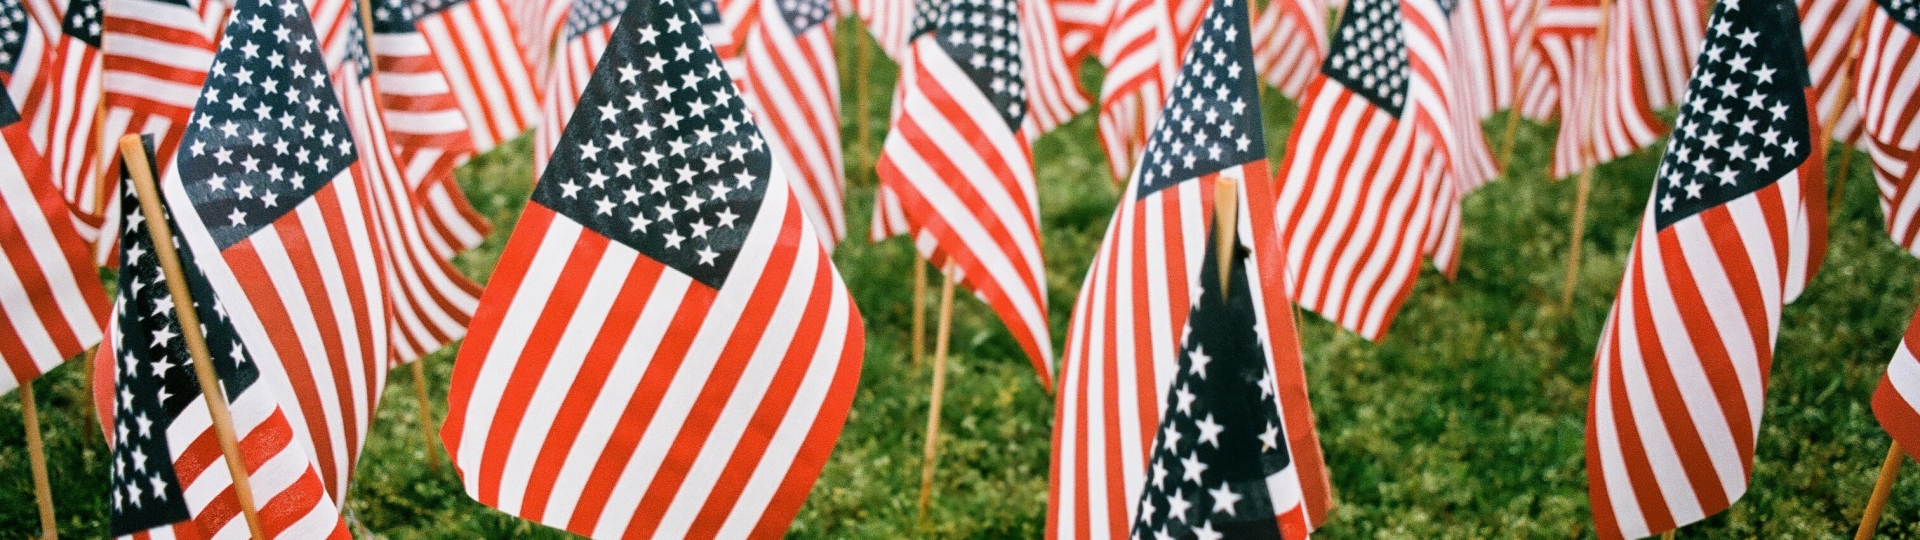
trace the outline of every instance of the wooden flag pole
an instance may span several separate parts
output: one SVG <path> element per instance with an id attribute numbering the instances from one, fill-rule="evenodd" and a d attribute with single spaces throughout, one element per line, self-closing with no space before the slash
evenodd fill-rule
<path id="1" fill-rule="evenodd" d="M 1220 288 L 1224 299 L 1230 283 L 1231 265 L 1236 245 L 1237 227 L 1237 184 L 1233 179 L 1221 178 L 1214 183 L 1215 199 L 1216 255 Z"/>
<path id="2" fill-rule="evenodd" d="M 1661 536 L 1662 540 L 1673 540 L 1675 536 L 1675 530 L 1670 530 L 1665 532 Z"/>
<path id="3" fill-rule="evenodd" d="M 1897 478 L 1897 474 L 1905 459 L 1905 450 L 1896 442 L 1892 442 L 1886 457 L 1855 536 L 1855 540 L 1867 540 L 1873 536 L 1885 505 Z"/>
<path id="4" fill-rule="evenodd" d="M 862 38 L 856 32 L 856 37 L 851 40 L 854 51 L 856 69 L 849 82 L 854 85 L 855 91 L 857 147 L 869 165 L 865 171 L 872 175 L 873 170 L 871 166 L 876 157 L 871 146 L 870 121 L 870 98 L 871 90 L 868 83 L 868 76 L 871 70 L 872 54 L 868 49 L 867 40 Z"/>
<path id="5" fill-rule="evenodd" d="M 424 367 L 425 356 L 410 363 L 411 372 L 414 379 L 415 396 L 419 413 L 419 419 L 418 423 L 424 446 L 432 472 L 437 475 L 441 469 L 441 459 L 440 452 L 436 451 L 436 440 L 434 428 L 435 418 L 429 397 L 428 384 Z"/>
<path id="6" fill-rule="evenodd" d="M 944 277 L 941 294 L 940 314 L 936 332 L 935 350 L 933 364 L 933 375 L 922 471 L 922 483 L 918 500 L 919 518 L 924 522 L 932 495 L 932 484 L 936 468 L 937 444 L 945 377 L 944 369 L 949 350 L 948 344 L 950 331 L 955 283 L 953 276 L 953 268 L 950 263 L 943 273 Z"/>
<path id="7" fill-rule="evenodd" d="M 1570 313 L 1573 296 L 1576 287 L 1583 239 L 1585 215 L 1594 171 L 1599 166 L 1597 154 L 1597 133 L 1589 133 L 1584 150 L 1591 161 L 1578 175 L 1574 213 L 1571 226 L 1570 249 L 1564 284 L 1561 306 L 1562 311 Z M 1587 99 L 1585 114 L 1589 131 L 1596 131 L 1601 89 L 1599 83 L 1603 76 L 1610 29 L 1612 0 L 1601 0 L 1600 15 L 1595 42 L 1594 64 L 1591 79 L 1595 84 Z"/>
<path id="8" fill-rule="evenodd" d="M 162 269 L 183 339 L 191 356 L 197 381 L 212 420 L 215 435 L 232 479 L 234 491 L 252 537 L 261 540 L 265 538 L 253 497 L 247 465 L 239 448 L 225 392 L 214 369 L 181 262 L 172 241 L 172 231 L 166 219 L 146 151 L 138 134 L 128 134 L 119 140 L 124 166 L 131 177 L 154 250 Z"/>
<path id="9" fill-rule="evenodd" d="M 1856 24 L 1850 37 L 1847 54 L 1843 61 L 1843 68 L 1838 76 L 1840 87 L 1839 98 L 1834 103 L 1826 116 L 1830 121 L 1823 139 L 1831 141 L 1833 132 L 1839 121 L 1851 96 L 1854 81 L 1849 68 L 1855 63 L 1863 47 L 1865 27 L 1869 17 L 1864 16 Z M 1850 165 L 1853 159 L 1853 146 L 1843 141 L 1838 141 L 1840 145 L 1839 167 L 1832 186 L 1833 191 L 1828 200 L 1829 209 L 1828 213 L 1829 219 L 1836 214 L 1845 195 L 1845 184 L 1850 172 Z"/>
<path id="10" fill-rule="evenodd" d="M 1499 166 L 1504 173 L 1510 170 L 1511 159 L 1520 118 L 1520 82 L 1523 66 L 1531 57 L 1533 51 L 1532 38 L 1524 39 L 1512 69 L 1513 88 L 1507 121 L 1505 126 L 1499 162 Z M 1535 0 L 1525 27 L 1536 36 L 1539 17 L 1547 0 Z"/>
<path id="11" fill-rule="evenodd" d="M 913 274 L 914 285 L 912 302 L 911 345 L 911 351 L 910 356 L 913 366 L 917 367 L 921 365 L 924 359 L 925 307 L 925 300 L 927 285 L 927 263 L 918 259 L 917 254 L 913 260 L 915 268 Z"/>
<path id="12" fill-rule="evenodd" d="M 44 540 L 52 540 L 57 538 L 56 520 L 42 437 L 39 424 L 37 406 L 32 386 L 32 380 L 22 382 L 18 389 L 18 396 L 21 401 L 23 418 L 31 472 L 42 529 L 40 538 Z"/>

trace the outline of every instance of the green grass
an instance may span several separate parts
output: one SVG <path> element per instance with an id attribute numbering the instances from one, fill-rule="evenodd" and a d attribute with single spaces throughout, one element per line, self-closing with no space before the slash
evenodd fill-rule
<path id="1" fill-rule="evenodd" d="M 1464 254 L 1458 279 L 1450 283 L 1428 269 L 1391 331 L 1375 345 L 1309 315 L 1303 338 L 1313 402 L 1338 501 L 1323 538 L 1581 538 L 1590 536 L 1582 439 L 1592 354 L 1642 211 L 1658 154 L 1644 151 L 1601 168 L 1595 179 L 1573 311 L 1558 310 L 1575 186 L 1544 177 L 1553 130 L 1524 123 L 1512 173 L 1465 200 Z M 1040 537 L 1045 520 L 1051 405 L 1012 338 L 982 304 L 967 298 L 956 309 L 934 506 L 924 528 L 915 519 L 930 369 L 907 361 L 912 252 L 903 241 L 865 242 L 873 194 L 872 155 L 855 146 L 862 114 L 874 148 L 880 140 L 895 67 L 881 58 L 862 74 L 872 100 L 857 111 L 853 84 L 846 87 L 850 236 L 834 256 L 868 324 L 867 356 L 857 397 L 837 448 L 790 532 L 794 538 Z M 1785 309 L 1751 490 L 1733 509 L 1681 531 L 1680 538 L 1836 538 L 1850 536 L 1889 440 L 1869 414 L 1868 398 L 1920 296 L 1914 289 L 1920 266 L 1885 239 L 1866 159 L 1856 154 L 1824 269 L 1799 302 Z M 421 441 L 410 373 L 401 369 L 392 376 L 347 501 L 358 534 L 391 538 L 564 537 L 563 533 L 498 513 L 465 498 L 451 469 L 427 466 L 430 449 Z M 1056 344 L 1062 339 L 1072 302 L 1115 203 L 1090 117 L 1082 117 L 1036 144 L 1051 313 Z M 89 419 L 80 367 L 75 363 L 35 381 L 63 536 L 105 536 L 106 450 Z M 456 263 L 476 279 L 485 279 L 530 189 L 526 140 L 477 159 L 459 173 L 471 197 L 502 231 Z M 26 537 L 38 530 L 17 399 L 0 399 L 0 540 Z M 1911 471 L 1895 492 L 1881 534 L 1920 539 L 1920 482 Z M 1275 95 L 1264 106 L 1276 165 L 1294 109 Z M 432 396 L 444 397 L 454 351 L 450 348 L 426 359 Z M 1488 122 L 1497 141 L 1500 118 Z"/>

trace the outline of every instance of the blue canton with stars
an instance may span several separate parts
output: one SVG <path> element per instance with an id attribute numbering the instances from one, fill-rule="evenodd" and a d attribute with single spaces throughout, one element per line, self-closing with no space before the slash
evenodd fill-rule
<path id="1" fill-rule="evenodd" d="M 931 30 L 937 42 L 971 80 L 1013 131 L 1020 128 L 1027 108 L 1021 54 L 1021 40 L 1019 35 L 1018 0 L 948 0 L 941 6 Z"/>
<path id="2" fill-rule="evenodd" d="M 121 208 L 125 210 L 118 284 L 115 302 L 115 322 L 118 329 L 113 427 L 116 436 L 111 453 L 110 529 L 117 537 L 190 519 L 190 513 L 172 462 L 173 441 L 168 440 L 168 429 L 182 413 L 205 414 L 192 361 L 175 315 L 174 306 L 132 184 L 122 172 Z M 172 239 L 181 260 L 214 366 L 229 400 L 238 400 L 259 378 L 257 366 L 246 350 L 185 243 L 176 237 Z"/>
<path id="3" fill-rule="evenodd" d="M 1653 192 L 1656 227 L 1661 230 L 1678 221 L 1772 185 L 1806 160 L 1814 149 L 1804 91 L 1808 84 L 1795 4 L 1777 0 L 1723 0 L 1717 4 L 1676 127 L 1657 173 Z"/>
<path id="4" fill-rule="evenodd" d="M 27 42 L 30 22 L 21 0 L 0 0 L 0 74 L 5 74 L 9 83 Z M 0 87 L 0 127 L 7 126 L 19 121 L 21 117 L 10 92 Z"/>
<path id="5" fill-rule="evenodd" d="M 62 23 L 63 33 L 85 42 L 89 46 L 97 49 L 101 46 L 102 26 L 102 13 L 100 0 L 69 0 Z"/>
<path id="6" fill-rule="evenodd" d="M 239 0 L 231 17 L 186 131 L 177 163 L 186 191 L 216 243 L 224 250 L 288 213 L 347 170 L 357 159 L 356 148 L 337 101 L 305 5 L 297 0 Z"/>
<path id="7" fill-rule="evenodd" d="M 373 0 L 371 4 L 373 29 L 376 34 L 403 34 L 416 32 L 415 21 L 417 17 L 417 8 L 414 3 L 408 0 Z"/>
<path id="8" fill-rule="evenodd" d="M 418 0 L 413 5 L 416 15 L 421 17 L 442 11 L 466 2 L 468 0 Z"/>
<path id="9" fill-rule="evenodd" d="M 1202 283 L 1185 330 L 1178 368 L 1163 407 L 1147 473 L 1148 482 L 1140 497 L 1131 536 L 1135 539 L 1281 539 L 1275 508 L 1267 487 L 1267 478 L 1288 468 L 1291 458 L 1276 399 L 1276 389 L 1262 345 L 1266 336 L 1259 330 L 1242 248 L 1233 256 L 1228 289 L 1220 289 L 1217 243 L 1209 239 L 1203 267 L 1196 278 Z"/>
<path id="10" fill-rule="evenodd" d="M 532 196 L 533 201 L 718 290 L 724 283 L 761 207 L 772 165 L 766 146 L 691 9 L 672 0 L 635 0 L 621 18 Z"/>
<path id="11" fill-rule="evenodd" d="M 833 13 L 833 6 L 831 0 L 777 0 L 777 4 L 792 33 L 798 35 L 810 29 L 831 17 Z"/>
<path id="12" fill-rule="evenodd" d="M 1409 67 L 1408 54 L 1403 35 L 1404 22 L 1398 0 L 1353 0 L 1332 37 L 1330 49 L 1321 69 L 1326 76 L 1385 111 L 1397 117 L 1403 112 L 1407 96 Z"/>
<path id="13" fill-rule="evenodd" d="M 1187 56 L 1164 108 L 1154 123 L 1154 132 L 1140 161 L 1138 199 L 1180 183 L 1265 157 L 1265 146 L 1250 38 L 1247 10 L 1238 0 L 1214 0 L 1187 50 Z"/>
<path id="14" fill-rule="evenodd" d="M 1920 0 L 1875 0 L 1885 12 L 1910 32 L 1920 34 Z"/>
<path id="15" fill-rule="evenodd" d="M 567 18 L 567 22 L 563 42 L 569 41 L 588 31 L 608 23 L 621 15 L 622 11 L 629 4 L 624 0 L 573 0 Z"/>

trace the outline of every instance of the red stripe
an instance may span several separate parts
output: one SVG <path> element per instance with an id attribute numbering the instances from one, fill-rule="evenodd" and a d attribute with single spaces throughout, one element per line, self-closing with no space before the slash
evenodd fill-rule
<path id="1" fill-rule="evenodd" d="M 1895 389 L 1890 374 L 1884 374 L 1872 397 L 1871 404 L 1873 412 L 1883 429 L 1887 431 L 1895 443 L 1906 449 L 1909 455 L 1914 455 L 1916 450 L 1920 450 L 1920 412 L 1916 412 L 1911 404 Z"/>
<path id="2" fill-rule="evenodd" d="M 491 351 L 513 299 L 521 288 L 556 214 L 539 204 L 528 204 L 516 227 L 516 234 L 511 235 L 476 309 L 468 336 L 457 359 L 450 380 L 449 396 L 471 396 L 487 352 Z M 441 429 L 441 437 L 445 447 L 457 457 L 465 430 L 467 402 L 463 399 L 448 399 L 449 411 Z M 477 471 L 462 471 L 465 476 Z"/>

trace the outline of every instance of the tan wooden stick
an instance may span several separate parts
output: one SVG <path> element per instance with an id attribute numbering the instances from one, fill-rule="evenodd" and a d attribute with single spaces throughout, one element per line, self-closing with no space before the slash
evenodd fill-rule
<path id="1" fill-rule="evenodd" d="M 920 260 L 917 257 L 913 259 L 915 268 L 913 274 L 914 285 L 912 302 L 911 345 L 911 351 L 910 356 L 913 366 L 917 367 L 921 365 L 924 359 L 925 307 L 925 300 L 927 285 L 927 263 Z"/>
<path id="2" fill-rule="evenodd" d="M 129 134 L 119 139 L 123 165 L 131 176 L 152 243 L 163 272 L 183 339 L 192 358 L 197 381 L 213 423 L 214 431 L 230 474 L 233 487 L 249 530 L 255 539 L 265 539 L 253 497 L 247 466 L 239 448 L 226 396 L 214 368 L 181 263 L 172 240 L 172 231 L 163 211 L 152 168 L 139 135 Z"/>
<path id="3" fill-rule="evenodd" d="M 1662 540 L 1673 540 L 1675 534 L 1675 530 L 1669 530 L 1661 535 Z"/>
<path id="4" fill-rule="evenodd" d="M 42 527 L 41 536 L 42 540 L 53 540 L 57 538 L 56 520 L 44 450 L 38 418 L 38 411 L 31 380 L 21 382 L 18 391 L 18 396 L 21 402 L 31 473 Z"/>
<path id="5" fill-rule="evenodd" d="M 1511 78 L 1513 85 L 1509 113 L 1504 130 L 1504 135 L 1498 164 L 1503 173 L 1509 170 L 1520 117 L 1520 80 L 1523 74 L 1522 67 L 1531 57 L 1533 51 L 1532 36 L 1537 34 L 1537 27 L 1540 14 L 1547 0 L 1536 0 L 1531 10 L 1521 42 L 1517 45 L 1520 49 L 1513 65 Z"/>
<path id="6" fill-rule="evenodd" d="M 849 81 L 855 88 L 857 146 L 863 157 L 869 164 L 865 171 L 873 175 L 871 164 L 876 155 L 872 147 L 872 139 L 870 131 L 870 97 L 871 91 L 868 77 L 871 71 L 872 55 L 866 39 L 860 36 L 861 32 L 855 32 L 853 42 L 856 69 Z"/>
<path id="7" fill-rule="evenodd" d="M 1584 114 L 1588 120 L 1588 137 L 1583 148 L 1591 162 L 1579 173 L 1574 212 L 1570 235 L 1570 248 L 1562 298 L 1561 309 L 1570 312 L 1573 295 L 1576 287 L 1584 232 L 1585 213 L 1594 171 L 1599 166 L 1596 145 L 1596 129 L 1601 90 L 1600 82 L 1603 76 L 1610 30 L 1612 0 L 1601 0 L 1600 15 L 1595 42 L 1594 64 L 1592 71 L 1594 86 L 1587 99 Z"/>
<path id="8" fill-rule="evenodd" d="M 1855 540 L 1867 540 L 1873 536 L 1885 505 L 1897 478 L 1897 474 L 1905 459 L 1904 449 L 1896 442 L 1891 444 L 1887 455 L 1855 536 Z"/>
<path id="9" fill-rule="evenodd" d="M 1215 182 L 1215 203 L 1216 251 L 1219 282 L 1223 300 L 1230 284 L 1231 266 L 1236 245 L 1238 200 L 1237 184 L 1233 179 L 1221 178 Z"/>
<path id="10" fill-rule="evenodd" d="M 429 397 L 428 384 L 424 367 L 426 358 L 422 357 L 409 364 L 414 381 L 415 396 L 419 413 L 418 423 L 423 443 L 432 472 L 437 475 L 441 469 L 441 461 L 440 452 L 436 451 L 437 439 L 434 428 L 436 421 Z"/>
<path id="11" fill-rule="evenodd" d="M 1864 16 L 1857 23 L 1850 37 L 1847 55 L 1843 60 L 1844 67 L 1839 75 L 1840 97 L 1834 103 L 1826 116 L 1829 121 L 1823 134 L 1823 140 L 1833 141 L 1832 133 L 1845 109 L 1853 89 L 1852 67 L 1863 47 L 1865 29 L 1868 18 Z M 1838 211 L 1845 194 L 1844 187 L 1850 172 L 1850 165 L 1853 158 L 1853 146 L 1843 141 L 1838 141 L 1841 147 L 1838 173 L 1833 180 L 1832 193 L 1829 198 L 1829 220 Z"/>
<path id="12" fill-rule="evenodd" d="M 955 283 L 953 276 L 953 268 L 950 263 L 943 273 L 945 278 L 942 286 L 939 322 L 937 326 L 933 370 L 933 375 L 922 471 L 922 481 L 918 504 L 920 519 L 924 522 L 932 495 L 932 484 L 936 468 L 937 442 L 945 378 L 944 369 L 949 350 L 948 344 L 950 331 Z"/>

